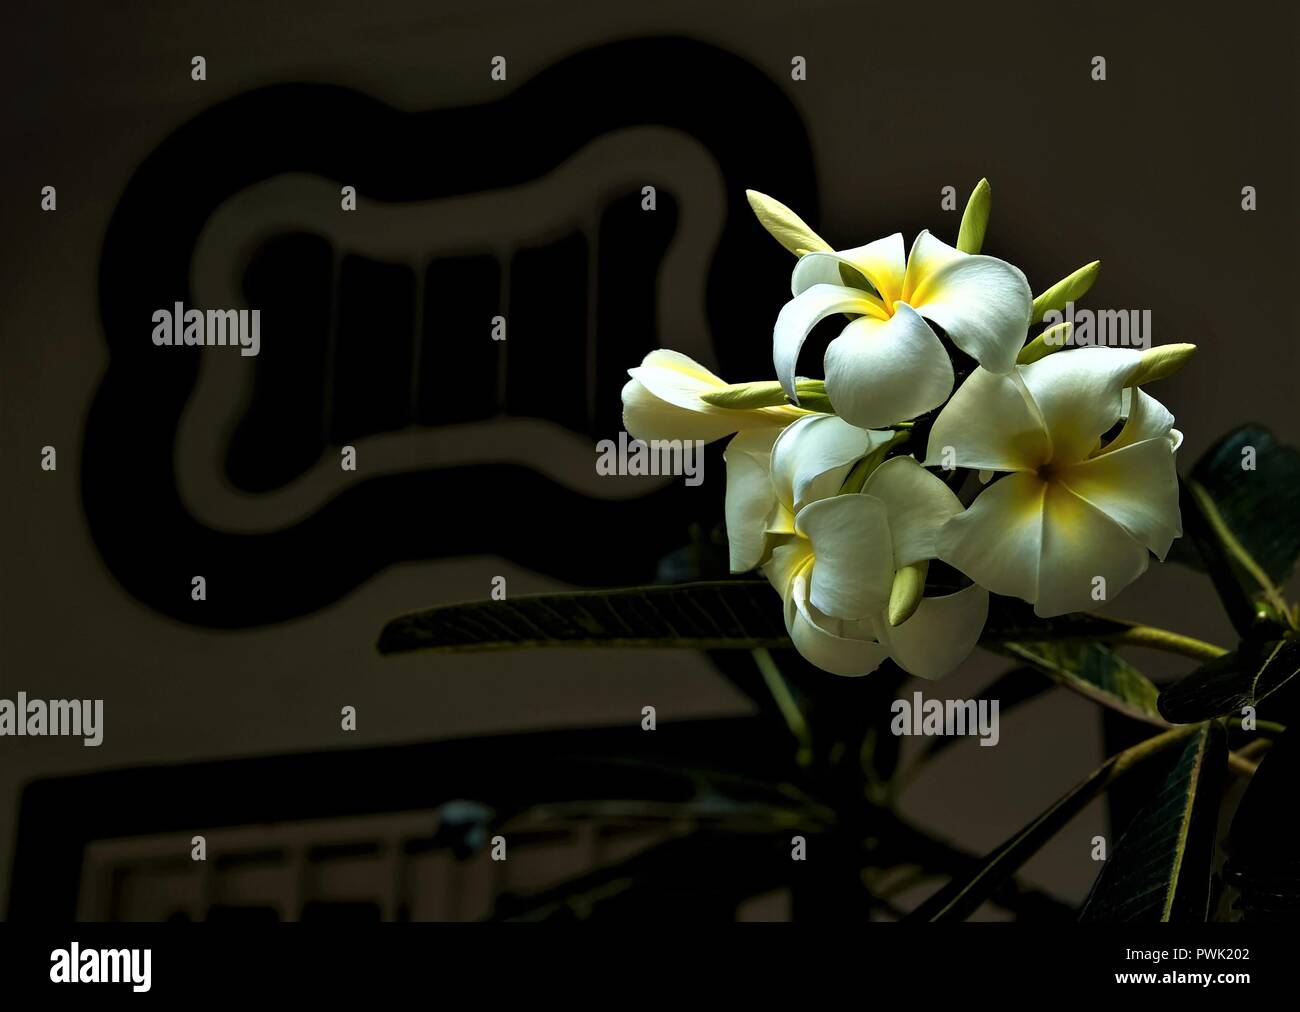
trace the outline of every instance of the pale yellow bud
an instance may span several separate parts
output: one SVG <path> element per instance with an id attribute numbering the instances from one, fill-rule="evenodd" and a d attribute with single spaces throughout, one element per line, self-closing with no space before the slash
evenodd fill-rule
<path id="1" fill-rule="evenodd" d="M 1067 345 L 1073 326 L 1071 322 L 1065 321 L 1047 329 L 1022 348 L 1016 360 L 1019 365 L 1027 365 L 1039 360 Z"/>
<path id="2" fill-rule="evenodd" d="M 956 247 L 959 251 L 970 254 L 978 254 L 982 248 L 991 208 L 991 188 L 987 179 L 981 179 L 971 194 L 962 217 Z"/>
<path id="3" fill-rule="evenodd" d="M 899 626 L 914 614 L 922 600 L 928 568 L 928 560 L 922 560 L 900 568 L 896 573 L 890 595 L 887 616 L 891 627 Z"/>
<path id="4" fill-rule="evenodd" d="M 1100 261 L 1095 261 L 1082 267 L 1035 298 L 1032 307 L 1031 323 L 1041 322 L 1047 312 L 1064 308 L 1067 303 L 1077 301 L 1092 287 L 1100 270 Z"/>
<path id="5" fill-rule="evenodd" d="M 1125 387 L 1134 387 L 1168 377 L 1181 369 L 1196 352 L 1196 346 L 1189 343 L 1180 343 L 1151 348 L 1142 353 L 1138 367 L 1125 383 Z"/>
<path id="6" fill-rule="evenodd" d="M 786 249 L 798 256 L 811 252 L 830 252 L 833 248 L 819 236 L 792 210 L 769 196 L 753 190 L 747 190 L 746 195 L 750 205 L 763 227 Z"/>

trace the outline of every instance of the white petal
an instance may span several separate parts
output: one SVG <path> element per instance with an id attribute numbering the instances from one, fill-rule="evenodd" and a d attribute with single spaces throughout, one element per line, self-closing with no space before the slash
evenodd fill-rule
<path id="1" fill-rule="evenodd" d="M 908 253 L 904 283 L 900 297 L 904 301 L 915 306 L 916 293 L 926 279 L 935 274 L 950 263 L 966 258 L 970 254 L 965 254 L 934 236 L 924 229 L 916 236 Z"/>
<path id="2" fill-rule="evenodd" d="M 647 441 L 656 439 L 671 440 L 700 440 L 710 442 L 736 432 L 743 420 L 741 411 L 725 415 L 700 402 L 698 409 L 687 409 L 656 396 L 640 380 L 632 379 L 625 385 L 622 392 L 624 429 L 634 438 Z"/>
<path id="3" fill-rule="evenodd" d="M 752 410 L 729 410 L 705 403 L 700 396 L 725 387 L 724 381 L 689 357 L 674 351 L 659 349 L 648 354 L 640 366 L 629 370 L 631 379 L 622 390 L 625 430 L 636 439 L 674 439 L 711 441 L 736 432 L 743 428 L 781 428 L 805 413 L 798 408 L 783 406 Z"/>
<path id="4" fill-rule="evenodd" d="M 779 431 L 771 429 L 740 432 L 729 443 L 724 453 L 726 468 L 725 517 L 732 573 L 753 570 L 763 562 L 768 548 L 769 537 L 766 531 L 777 505 L 776 495 L 771 478 L 771 448 Z"/>
<path id="5" fill-rule="evenodd" d="M 680 407 L 694 409 L 698 403 L 699 396 L 726 386 L 726 382 L 706 368 L 684 354 L 666 349 L 657 349 L 647 354 L 640 365 L 628 371 L 629 375 L 640 382 L 656 396 Z"/>
<path id="6" fill-rule="evenodd" d="M 768 561 L 762 566 L 762 572 L 783 599 L 789 600 L 796 576 L 810 567 L 814 560 L 811 546 L 805 538 L 795 538 L 773 548 Z"/>
<path id="7" fill-rule="evenodd" d="M 1058 352 L 1017 370 L 1045 423 L 1052 443 L 1052 463 L 1069 464 L 1085 459 L 1097 448 L 1100 438 L 1121 417 L 1123 384 L 1139 363 L 1140 353 L 1130 349 L 1087 347 Z"/>
<path id="8" fill-rule="evenodd" d="M 936 557 L 936 541 L 939 531 L 949 519 L 962 511 L 961 502 L 942 480 L 924 469 L 911 456 L 899 456 L 883 462 L 869 476 L 862 490 L 864 494 L 880 499 L 886 504 L 888 523 L 892 539 L 895 568 L 901 568 L 916 562 Z"/>
<path id="9" fill-rule="evenodd" d="M 1032 308 L 1032 293 L 1023 272 L 1009 263 L 989 256 L 963 254 L 923 231 L 914 243 L 909 259 L 903 300 L 945 330 L 956 345 L 989 370 L 998 373 L 1010 372 L 1025 341 Z"/>
<path id="10" fill-rule="evenodd" d="M 863 632 L 857 623 L 846 623 L 817 614 L 807 601 L 808 589 L 806 575 L 797 576 L 785 604 L 785 623 L 795 647 L 804 658 L 821 669 L 837 675 L 859 676 L 871 673 L 888 655 L 886 649 Z M 858 632 L 857 636 L 842 634 L 846 632 Z"/>
<path id="11" fill-rule="evenodd" d="M 842 619 L 857 620 L 885 608 L 894 578 L 891 542 L 885 504 L 878 499 L 859 494 L 846 494 L 814 502 L 800 511 L 796 518 L 796 527 L 810 542 L 815 558 L 811 571 L 809 601 L 820 612 Z"/>
<path id="12" fill-rule="evenodd" d="M 859 428 L 834 415 L 812 414 L 799 419 L 781 433 L 772 450 L 772 479 L 779 501 L 795 514 L 813 501 L 837 494 L 854 463 L 892 437 L 892 433 Z"/>
<path id="13" fill-rule="evenodd" d="M 949 595 L 923 599 L 914 615 L 899 626 L 892 628 L 883 620 L 876 625 L 876 632 L 896 663 L 911 674 L 928 679 L 941 678 L 962 663 L 975 647 L 984 628 L 988 612 L 989 596 L 985 589 L 977 585 L 972 585 Z"/>
<path id="14" fill-rule="evenodd" d="M 1143 441 L 1161 436 L 1170 436 L 1175 417 L 1157 400 L 1138 388 L 1126 388 L 1124 392 L 1125 424 L 1120 433 L 1102 451 L 1108 453 Z"/>
<path id="15" fill-rule="evenodd" d="M 773 515 L 769 521 L 767 530 L 769 534 L 778 535 L 791 535 L 796 533 L 795 526 L 795 514 L 782 503 L 778 497 L 777 505 Z"/>
<path id="16" fill-rule="evenodd" d="M 1049 458 L 1050 446 L 1042 420 L 1014 376 L 1003 376 L 977 368 L 963 383 L 937 417 L 931 429 L 925 461 L 926 466 L 968 467 L 996 471 L 1034 471 Z"/>
<path id="17" fill-rule="evenodd" d="M 886 301 L 891 303 L 898 298 L 902 290 L 905 268 L 905 253 L 902 233 L 895 234 L 857 248 L 835 252 L 808 254 L 799 260 L 792 275 L 792 294 L 797 295 L 817 284 L 846 285 L 840 266 L 845 264 L 863 275 Z"/>
<path id="18" fill-rule="evenodd" d="M 1043 618 L 1091 609 L 1113 599 L 1130 583 L 1146 570 L 1149 558 L 1147 549 L 1135 540 L 1118 524 L 1058 483 L 1049 483 L 1045 497 L 1041 559 L 1035 613 Z"/>
<path id="19" fill-rule="evenodd" d="M 1033 474 L 1011 474 L 986 487 L 967 509 L 947 522 L 937 538 L 937 557 L 950 564 L 993 593 L 1016 597 L 1033 603 L 1038 594 L 1040 557 L 1042 548 L 1043 513 L 1047 484 Z"/>
<path id="20" fill-rule="evenodd" d="M 865 317 L 852 321 L 828 347 L 825 356 L 825 381 L 827 393 L 838 414 L 854 424 L 869 428 L 887 425 L 915 417 L 943 403 L 951 391 L 954 377 L 949 356 L 930 327 L 908 305 L 897 303 L 894 314 L 887 322 Z"/>
<path id="21" fill-rule="evenodd" d="M 773 334 L 773 358 L 776 374 L 788 396 L 794 398 L 797 361 L 802 345 L 813 328 L 822 320 L 837 313 L 864 314 L 876 311 L 873 305 L 860 290 L 829 284 L 818 284 L 808 289 L 786 303 L 778 315 Z"/>
<path id="22" fill-rule="evenodd" d="M 1064 470 L 1056 477 L 1061 484 L 1123 527 L 1134 538 L 1163 560 L 1173 539 L 1181 535 L 1178 482 L 1171 443 L 1164 433 L 1157 433 L 1155 437 L 1101 454 Z"/>
<path id="23" fill-rule="evenodd" d="M 811 546 L 805 538 L 796 538 L 776 546 L 772 551 L 769 560 L 762 566 L 762 573 L 782 597 L 788 601 L 791 596 L 795 579 L 801 572 L 805 572 L 813 564 L 814 558 Z"/>

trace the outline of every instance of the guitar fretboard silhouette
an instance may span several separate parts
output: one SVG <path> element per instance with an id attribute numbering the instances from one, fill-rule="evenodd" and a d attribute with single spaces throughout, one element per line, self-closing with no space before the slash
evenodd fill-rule
<path id="1" fill-rule="evenodd" d="M 248 263 L 243 284 L 246 303 L 261 310 L 264 332 L 273 335 L 252 363 L 223 363 L 252 372 L 251 398 L 229 442 L 225 471 L 234 485 L 247 492 L 267 492 L 286 484 L 341 447 L 380 433 L 467 423 L 505 416 L 548 420 L 589 441 L 613 435 L 622 427 L 619 394 L 629 367 L 659 344 L 660 264 L 678 226 L 676 203 L 670 194 L 658 189 L 654 212 L 643 211 L 640 191 L 614 199 L 599 214 L 593 228 L 565 227 L 545 240 L 525 243 L 504 254 L 494 250 L 429 256 L 424 264 L 380 259 L 347 249 L 346 241 L 316 232 L 290 232 L 265 241 Z M 493 340 L 493 321 L 500 318 L 503 340 Z"/>
<path id="2" fill-rule="evenodd" d="M 92 535 L 110 570 L 129 592 L 164 614 L 205 626 L 238 627 L 283 620 L 324 607 L 393 562 L 491 553 L 565 581 L 593 585 L 652 579 L 659 560 L 684 543 L 691 522 L 721 515 L 722 482 L 687 490 L 679 482 L 631 499 L 601 498 L 554 479 L 541 453 L 503 462 L 498 455 L 361 476 L 285 525 L 250 528 L 194 514 L 179 489 L 177 466 L 193 456 L 179 433 L 203 372 L 211 368 L 250 370 L 252 393 L 225 446 L 225 476 L 236 489 L 272 497 L 342 444 L 420 430 L 468 433 L 501 417 L 538 419 L 590 440 L 616 433 L 624 371 L 658 343 L 682 347 L 681 334 L 664 333 L 657 264 L 695 208 L 677 204 L 667 186 L 653 215 L 640 210 L 640 190 L 594 192 L 580 220 L 557 212 L 552 233 L 527 230 L 512 244 L 452 249 L 432 234 L 419 259 L 355 250 L 312 227 L 265 236 L 241 272 L 243 297 L 264 312 L 262 351 L 252 360 L 219 349 L 157 348 L 149 340 L 148 320 L 159 306 L 197 305 L 191 268 L 206 226 L 237 195 L 294 173 L 353 187 L 369 209 L 499 195 L 551 176 L 600 139 L 642 127 L 675 132 L 709 154 L 721 182 L 712 211 L 719 223 L 715 248 L 701 252 L 702 299 L 712 355 L 723 375 L 744 378 L 770 373 L 770 330 L 790 268 L 782 258 L 753 255 L 767 240 L 745 205 L 745 187 L 780 193 L 816 220 L 815 186 L 806 133 L 792 104 L 765 73 L 716 47 L 680 39 L 643 39 L 603 46 L 566 58 L 489 104 L 408 114 L 342 87 L 278 84 L 223 102 L 179 128 L 145 159 L 128 184 L 110 223 L 101 258 L 100 301 L 110 363 L 88 414 L 82 466 L 83 496 Z M 196 572 L 222 592 L 193 603 L 187 590 Z M 490 320 L 506 316 L 507 341 L 490 341 Z M 496 218 L 514 214 L 504 197 Z"/>

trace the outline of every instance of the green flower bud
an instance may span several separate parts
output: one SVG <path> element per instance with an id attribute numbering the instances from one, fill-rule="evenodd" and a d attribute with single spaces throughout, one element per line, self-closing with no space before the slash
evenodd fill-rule
<path id="1" fill-rule="evenodd" d="M 1071 274 L 1034 299 L 1032 308 L 1031 323 L 1041 322 L 1048 311 L 1064 309 L 1066 303 L 1076 301 L 1088 292 L 1100 272 L 1100 261 L 1094 261 Z"/>
<path id="2" fill-rule="evenodd" d="M 959 251 L 970 254 L 978 254 L 982 247 L 991 208 L 991 188 L 987 179 L 981 179 L 973 191 L 965 208 L 960 226 L 956 247 Z"/>

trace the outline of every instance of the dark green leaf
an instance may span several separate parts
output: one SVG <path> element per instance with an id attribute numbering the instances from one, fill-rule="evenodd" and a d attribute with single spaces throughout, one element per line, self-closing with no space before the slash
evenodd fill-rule
<path id="1" fill-rule="evenodd" d="M 1300 526 L 1294 522 L 1300 506 L 1300 451 L 1278 443 L 1267 429 L 1249 424 L 1232 431 L 1201 457 L 1187 480 L 1181 483 L 1180 502 L 1186 539 L 1196 552 L 1181 544 L 1172 558 L 1204 569 L 1212 579 L 1238 634 L 1260 638 L 1294 628 L 1295 620 L 1280 589 L 1292 573 L 1300 545 Z"/>
<path id="2" fill-rule="evenodd" d="M 779 597 L 765 580 L 736 580 L 516 597 L 502 601 L 483 601 L 440 607 L 394 619 L 382 631 L 378 646 L 381 654 L 423 649 L 457 652 L 546 647 L 617 647 L 718 649 L 748 649 L 789 646 Z"/>
<path id="3" fill-rule="evenodd" d="M 1300 852 L 1297 848 L 1293 826 L 1296 786 L 1300 781 L 1300 744 L 1289 731 L 1282 736 L 1261 761 L 1240 803 L 1231 825 L 1225 879 L 1238 893 L 1236 906 L 1248 921 L 1284 921 L 1293 923 L 1300 918 Z"/>
<path id="4" fill-rule="evenodd" d="M 1241 637 L 1268 635 L 1268 629 L 1279 631 L 1286 627 L 1285 606 L 1279 592 L 1254 560 L 1250 559 L 1225 524 L 1208 492 L 1193 481 L 1180 481 L 1180 506 L 1185 538 L 1195 549 L 1191 553 L 1211 579 L 1232 625 Z"/>
<path id="5" fill-rule="evenodd" d="M 1027 663 L 1065 687 L 1129 716 L 1164 727 L 1156 707 L 1157 688 L 1140 672 L 1101 640 L 1122 641 L 1136 624 L 1087 613 L 1073 613 L 1045 620 L 1035 615 L 1030 605 L 1016 599 L 992 595 L 988 622 L 981 638 L 981 645 Z"/>
<path id="6" fill-rule="evenodd" d="M 1280 443 L 1268 429 L 1250 423 L 1233 430 L 1201 456 L 1191 472 L 1191 478 L 1208 492 L 1223 519 L 1243 548 L 1256 560 L 1274 583 L 1283 584 L 1289 579 L 1300 551 L 1300 525 L 1296 521 L 1300 513 L 1300 450 Z M 1249 449 L 1254 453 L 1254 470 L 1243 467 Z"/>
<path id="7" fill-rule="evenodd" d="M 1157 707 L 1158 690 L 1143 674 L 1104 644 L 1080 640 L 1002 643 L 996 648 L 1007 655 L 1026 662 L 1059 683 L 1101 704 L 1137 719 L 1165 727 Z"/>
<path id="8" fill-rule="evenodd" d="M 1138 814 L 1116 845 L 1112 856 L 1104 866 L 1080 917 L 1085 922 L 1155 922 L 1176 921 L 1203 922 L 1207 920 L 1220 790 L 1227 763 L 1227 747 L 1223 728 L 1216 723 L 1205 725 L 1185 743 L 1158 793 Z"/>
<path id="9" fill-rule="evenodd" d="M 1176 729 L 1156 736 L 1113 757 L 1091 775 L 1023 829 L 986 857 L 972 873 L 955 880 L 927 900 L 908 916 L 907 920 L 936 922 L 965 919 L 989 899 L 1006 880 L 1095 798 L 1123 776 L 1186 738 L 1189 730 Z"/>
<path id="10" fill-rule="evenodd" d="M 1244 707 L 1256 707 L 1261 701 L 1286 686 L 1300 671 L 1300 641 L 1279 640 L 1265 643 L 1246 641 L 1235 651 L 1203 665 L 1176 683 L 1164 689 L 1159 696 L 1159 710 L 1166 720 L 1176 724 L 1194 723 L 1226 715 L 1239 715 Z"/>
<path id="11" fill-rule="evenodd" d="M 546 647 L 618 647 L 720 649 L 790 648 L 779 597 L 765 580 L 748 578 L 641 587 L 523 596 L 500 601 L 479 601 L 438 607 L 393 619 L 382 630 L 378 649 L 385 654 L 421 649 L 457 652 Z M 994 597 L 985 631 L 985 641 L 1120 633 L 1131 624 L 1089 615 L 1069 615 L 1049 620 L 1038 618 L 1024 602 Z"/>
<path id="12" fill-rule="evenodd" d="M 877 846 L 870 852 L 872 867 L 897 869 L 901 867 L 920 868 L 931 877 L 965 878 L 984 864 L 984 857 L 967 852 L 940 838 L 896 818 L 892 812 L 882 811 L 874 814 L 873 830 L 879 837 Z M 989 902 L 1015 914 L 1018 918 L 1040 922 L 1074 922 L 1077 918 L 1077 908 L 1008 876 L 988 897 Z"/>

